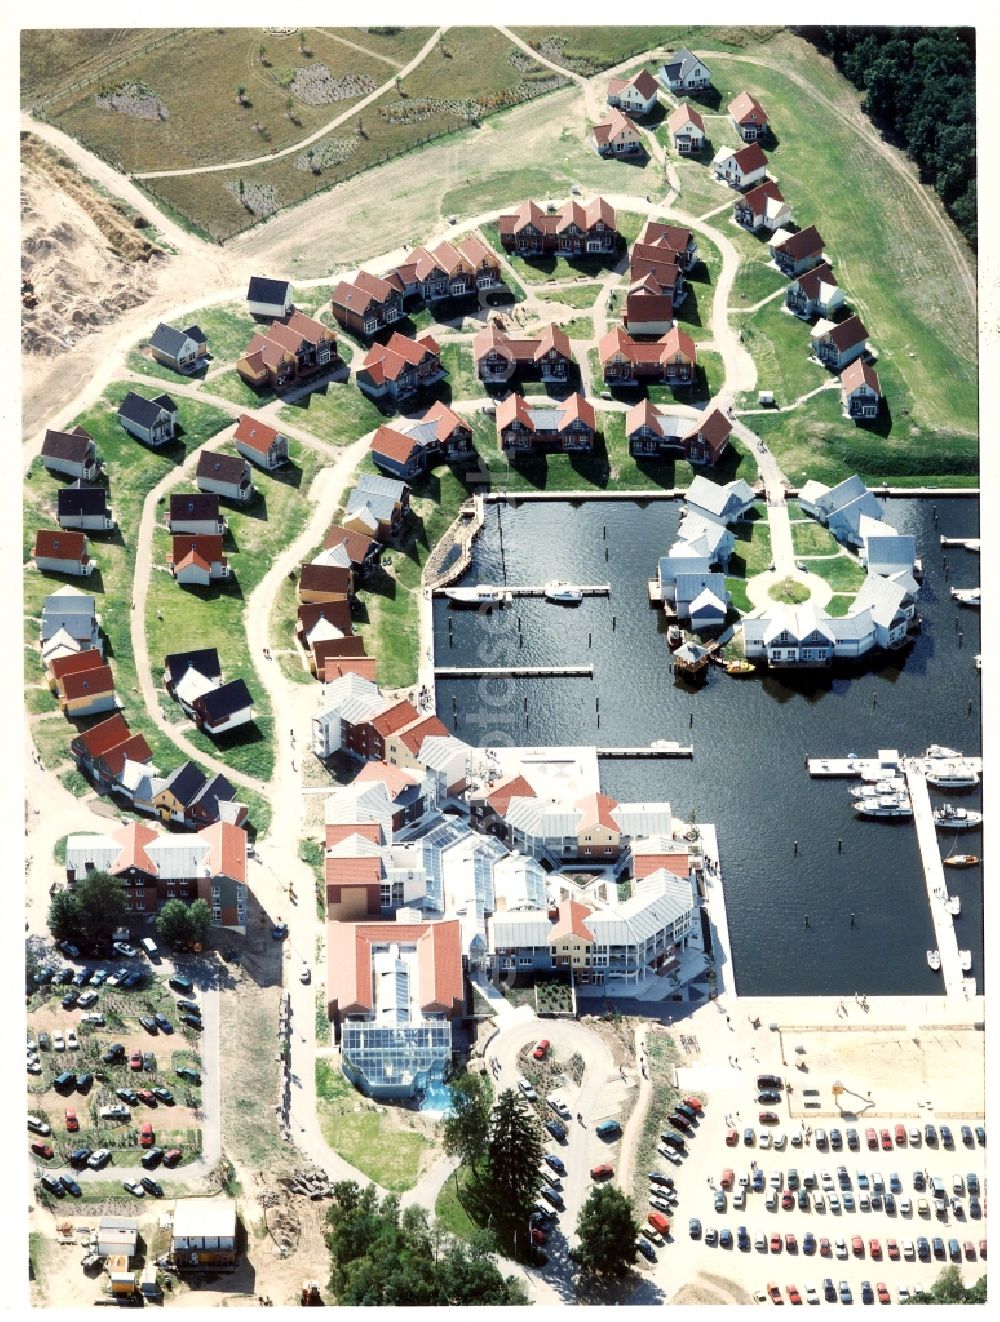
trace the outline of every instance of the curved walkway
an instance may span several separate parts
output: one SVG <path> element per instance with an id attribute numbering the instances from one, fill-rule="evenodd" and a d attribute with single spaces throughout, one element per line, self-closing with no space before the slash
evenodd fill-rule
<path id="1" fill-rule="evenodd" d="M 197 167 L 167 170 L 134 172 L 132 177 L 139 179 L 151 179 L 188 176 L 224 172 L 236 169 L 243 169 L 265 164 L 300 151 L 317 141 L 366 108 L 394 86 L 396 82 L 412 73 L 433 49 L 447 28 L 443 26 L 438 28 L 413 59 L 383 84 L 339 115 L 308 136 L 285 148 L 255 158 Z"/>

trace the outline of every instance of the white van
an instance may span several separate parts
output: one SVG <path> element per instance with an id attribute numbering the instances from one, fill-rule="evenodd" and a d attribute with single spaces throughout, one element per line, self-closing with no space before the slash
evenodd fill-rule
<path id="1" fill-rule="evenodd" d="M 144 938 L 141 942 L 141 946 L 151 960 L 158 958 L 158 950 L 154 941 L 149 938 Z"/>

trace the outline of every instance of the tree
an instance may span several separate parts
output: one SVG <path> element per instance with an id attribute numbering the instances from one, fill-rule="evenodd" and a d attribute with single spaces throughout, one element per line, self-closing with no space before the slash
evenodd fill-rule
<path id="1" fill-rule="evenodd" d="M 53 937 L 56 941 L 70 940 L 81 935 L 79 903 L 74 892 L 67 890 L 59 890 L 51 897 L 47 921 Z"/>
<path id="2" fill-rule="evenodd" d="M 464 1073 L 451 1082 L 452 1110 L 444 1122 L 443 1143 L 445 1152 L 465 1163 L 476 1174 L 477 1165 L 486 1150 L 490 1127 L 491 1105 L 488 1089 L 482 1074 Z"/>
<path id="3" fill-rule="evenodd" d="M 261 65 L 267 65 L 266 54 L 266 46 L 262 43 L 258 45 L 258 53 Z"/>
<path id="4" fill-rule="evenodd" d="M 170 899 L 162 906 L 155 923 L 157 934 L 166 945 L 185 948 L 192 944 L 192 925 L 189 906 L 183 901 L 178 899 Z"/>
<path id="5" fill-rule="evenodd" d="M 631 1200 L 612 1185 L 602 1185 L 592 1189 L 579 1214 L 576 1232 L 579 1238 L 578 1258 L 585 1268 L 596 1273 L 610 1275 L 622 1275 L 636 1260 L 637 1253 L 635 1242 L 639 1227 Z"/>
<path id="6" fill-rule="evenodd" d="M 543 1149 L 539 1128 L 524 1099 L 514 1090 L 508 1089 L 501 1093 L 495 1108 L 486 1151 L 486 1168 L 484 1181 L 494 1212 L 498 1241 L 504 1247 L 509 1244 L 516 1253 L 518 1238 L 526 1235 L 528 1218 L 542 1181 L 541 1162 Z"/>
<path id="7" fill-rule="evenodd" d="M 102 872 L 95 871 L 86 875 L 77 881 L 74 893 L 77 901 L 79 914 L 79 934 L 87 945 L 105 945 L 111 942 L 114 932 L 122 923 L 125 916 L 125 893 L 121 880 Z"/>
<path id="8" fill-rule="evenodd" d="M 294 98 L 291 96 L 287 96 L 285 102 L 285 108 L 286 116 L 289 120 L 293 120 Z"/>
<path id="9" fill-rule="evenodd" d="M 245 85 L 241 84 L 237 86 L 236 93 L 238 102 L 241 106 L 244 104 L 246 89 Z"/>
<path id="10" fill-rule="evenodd" d="M 191 935 L 191 944 L 196 944 L 204 947 L 209 944 L 213 923 L 213 915 L 208 902 L 202 899 L 197 899 L 189 905 L 188 913 Z"/>
<path id="11" fill-rule="evenodd" d="M 965 1287 L 958 1266 L 954 1264 L 948 1264 L 928 1291 L 916 1291 L 908 1302 L 915 1304 L 981 1304 L 986 1302 L 986 1276 L 981 1277 L 972 1287 Z"/>

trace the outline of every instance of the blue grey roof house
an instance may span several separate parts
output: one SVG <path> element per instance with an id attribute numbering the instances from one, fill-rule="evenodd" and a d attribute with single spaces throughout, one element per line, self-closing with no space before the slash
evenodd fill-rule
<path id="1" fill-rule="evenodd" d="M 78 481 L 69 487 L 61 488 L 57 495 L 57 518 L 61 528 L 94 531 L 111 531 L 115 525 L 111 509 L 107 502 L 107 490 L 102 486 L 87 486 Z"/>
<path id="2" fill-rule="evenodd" d="M 253 701 L 244 679 L 235 679 L 201 695 L 192 703 L 198 727 L 212 736 L 216 736 L 253 721 Z"/>
<path id="3" fill-rule="evenodd" d="M 197 371 L 207 363 L 207 338 L 196 324 L 183 330 L 179 330 L 165 323 L 159 323 L 149 342 L 149 347 L 153 358 L 158 362 L 179 372 L 190 374 Z"/>
<path id="4" fill-rule="evenodd" d="M 711 73 L 704 61 L 685 48 L 681 48 L 671 56 L 657 72 L 657 77 L 661 84 L 671 92 L 684 92 L 703 89 L 711 85 Z"/>
<path id="5" fill-rule="evenodd" d="M 159 395 L 150 400 L 130 390 L 121 402 L 118 412 L 119 421 L 125 430 L 144 443 L 154 447 L 159 447 L 172 441 L 176 435 L 177 406 L 167 393 Z"/>

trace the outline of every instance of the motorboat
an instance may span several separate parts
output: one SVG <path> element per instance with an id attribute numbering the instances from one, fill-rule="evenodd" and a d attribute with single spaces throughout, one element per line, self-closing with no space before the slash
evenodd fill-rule
<path id="1" fill-rule="evenodd" d="M 903 794 L 885 794 L 884 795 L 864 797 L 855 800 L 852 806 L 860 816 L 879 819 L 912 817 L 912 808 L 909 798 Z"/>
<path id="2" fill-rule="evenodd" d="M 933 817 L 936 827 L 956 830 L 971 829 L 981 826 L 983 819 L 982 813 L 961 808 L 957 808 L 950 804 L 946 804 L 941 808 L 934 811 Z"/>
<path id="3" fill-rule="evenodd" d="M 550 580 L 544 584 L 543 590 L 546 599 L 550 601 L 565 604 L 576 604 L 582 601 L 583 593 L 580 588 L 558 580 Z"/>
<path id="4" fill-rule="evenodd" d="M 975 608 L 981 607 L 981 591 L 980 587 L 964 589 L 954 587 L 950 589 L 950 596 L 960 605 Z"/>
<path id="5" fill-rule="evenodd" d="M 946 909 L 950 915 L 957 917 L 961 915 L 961 898 L 957 896 L 948 896 L 946 902 Z"/>
<path id="6" fill-rule="evenodd" d="M 667 644 L 670 649 L 674 650 L 682 645 L 684 638 L 683 633 L 679 626 L 675 624 L 671 624 L 668 628 L 667 633 Z"/>
<path id="7" fill-rule="evenodd" d="M 726 662 L 725 669 L 727 674 L 735 676 L 746 676 L 755 673 L 755 667 L 752 662 L 744 659 L 735 659 Z"/>
<path id="8" fill-rule="evenodd" d="M 449 600 L 458 605 L 468 605 L 473 606 L 510 604 L 512 597 L 509 590 L 497 585 L 477 585 L 472 587 L 456 588 L 448 589 L 446 593 Z"/>
<path id="9" fill-rule="evenodd" d="M 962 789 L 973 788 L 980 783 L 980 775 L 965 762 L 947 762 L 940 759 L 934 759 L 934 764 L 925 772 L 927 783 L 937 789 Z"/>
<path id="10" fill-rule="evenodd" d="M 976 671 L 979 672 L 981 671 L 981 654 L 976 653 L 974 657 L 974 663 Z"/>
<path id="11" fill-rule="evenodd" d="M 868 783 L 850 788 L 849 792 L 851 796 L 857 799 L 901 793 L 905 791 L 906 787 L 905 779 L 900 777 L 891 777 L 877 781 L 873 784 Z"/>
<path id="12" fill-rule="evenodd" d="M 959 950 L 959 958 L 960 968 L 962 972 L 970 972 L 972 965 L 972 958 L 971 951 L 967 950 Z"/>
<path id="13" fill-rule="evenodd" d="M 943 863 L 947 866 L 956 867 L 970 867 L 979 865 L 981 861 L 980 857 L 973 854 L 962 853 L 947 856 L 943 859 Z"/>
<path id="14" fill-rule="evenodd" d="M 941 959 L 938 950 L 927 950 L 926 955 L 928 965 L 932 970 L 937 971 L 941 969 Z"/>
<path id="15" fill-rule="evenodd" d="M 936 744 L 931 744 L 925 751 L 924 757 L 932 759 L 945 759 L 952 760 L 961 758 L 962 754 L 960 751 Z"/>

